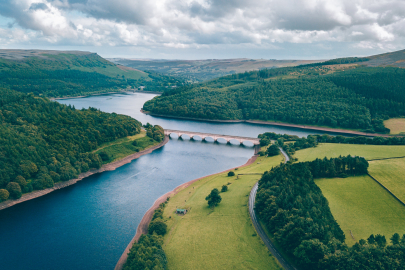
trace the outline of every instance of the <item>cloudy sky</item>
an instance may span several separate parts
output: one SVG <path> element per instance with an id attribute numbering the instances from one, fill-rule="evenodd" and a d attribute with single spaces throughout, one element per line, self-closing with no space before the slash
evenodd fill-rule
<path id="1" fill-rule="evenodd" d="M 347 56 L 364 56 L 385 52 L 405 49 L 405 0 L 142 0 L 0 0 L 0 49 L 28 49 L 85 50 L 96 52 L 105 57 L 154 58 L 178 59 L 231 58 L 240 57 L 274 59 L 324 59 Z"/>

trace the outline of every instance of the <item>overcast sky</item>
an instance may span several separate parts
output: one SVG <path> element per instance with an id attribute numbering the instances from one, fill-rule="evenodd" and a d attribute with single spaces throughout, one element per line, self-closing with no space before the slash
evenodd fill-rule
<path id="1" fill-rule="evenodd" d="M 303 59 L 325 59 L 348 56 L 363 56 L 398 50 L 405 49 L 405 0 L 240 0 L 51 0 L 0 0 L 0 48 L 7 49 L 17 48 L 24 49 L 88 50 L 106 57 L 185 59 L 228 58 Z"/>

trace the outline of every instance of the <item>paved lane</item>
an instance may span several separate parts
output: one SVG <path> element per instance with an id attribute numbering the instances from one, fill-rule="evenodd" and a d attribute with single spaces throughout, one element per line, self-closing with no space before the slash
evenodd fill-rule
<path id="1" fill-rule="evenodd" d="M 277 249 L 269 238 L 264 231 L 257 218 L 255 212 L 254 207 L 255 203 L 255 199 L 258 188 L 258 183 L 256 183 L 253 187 L 250 194 L 249 199 L 249 211 L 252 221 L 253 224 L 257 232 L 260 237 L 272 254 L 280 263 L 284 269 L 289 270 L 295 270 L 297 269 L 286 260 L 284 258 L 278 251 Z M 284 155 L 285 159 L 284 163 L 285 163 L 290 160 L 287 154 L 280 148 L 281 153 Z"/>

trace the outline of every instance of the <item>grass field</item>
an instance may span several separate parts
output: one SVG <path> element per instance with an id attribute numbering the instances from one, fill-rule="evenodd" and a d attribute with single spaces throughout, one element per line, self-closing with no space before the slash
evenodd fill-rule
<path id="1" fill-rule="evenodd" d="M 405 156 L 405 146 L 392 146 L 370 145 L 339 144 L 323 143 L 314 148 L 309 148 L 302 150 L 297 151 L 294 157 L 298 158 L 298 162 L 310 161 L 319 158 L 324 158 L 325 156 L 329 158 L 333 157 L 337 157 L 340 155 L 344 156 L 351 155 L 362 156 L 368 160 L 373 159 L 395 157 Z"/>
<path id="2" fill-rule="evenodd" d="M 104 164 L 116 161 L 121 159 L 127 156 L 132 154 L 143 150 L 150 146 L 158 144 L 158 142 L 154 141 L 150 138 L 146 136 L 146 131 L 142 130 L 140 134 L 123 138 L 101 145 L 98 149 L 93 152 L 97 153 L 101 153 L 99 152 L 104 151 L 112 158 L 109 160 L 104 162 Z M 132 144 L 135 139 L 138 143 L 137 146 L 133 146 Z"/>
<path id="3" fill-rule="evenodd" d="M 168 260 L 168 269 L 281 269 L 256 233 L 249 216 L 248 209 L 248 196 L 253 185 L 260 179 L 261 175 L 241 175 L 237 177 L 228 177 L 226 172 L 200 180 L 172 197 L 165 209 L 164 215 L 167 220 L 168 230 L 164 242 L 164 247 Z M 282 156 L 269 157 L 259 157 L 254 164 L 234 171 L 236 174 L 249 173 L 261 173 L 282 162 Z M 212 211 L 208 206 L 205 198 L 214 187 L 220 189 L 223 184 L 228 185 L 228 191 L 220 194 L 223 201 Z M 179 216 L 174 213 L 176 208 L 186 208 L 190 210 L 185 216 Z"/>
<path id="4" fill-rule="evenodd" d="M 329 179 L 321 179 L 315 180 L 316 184 L 320 187 L 324 195 L 327 199 L 333 215 L 346 235 L 346 243 L 351 246 L 357 241 L 361 239 L 366 239 L 372 234 L 381 234 L 386 236 L 387 240 L 395 233 L 399 233 L 401 235 L 405 233 L 405 207 L 373 180 L 367 176 L 360 176 L 358 177 L 352 177 L 341 179 L 337 178 Z M 351 230 L 355 240 L 350 235 Z"/>
<path id="5" fill-rule="evenodd" d="M 390 134 L 400 134 L 401 132 L 405 133 L 405 118 L 394 118 L 392 119 L 391 119 L 384 121 L 384 125 L 385 127 L 390 129 Z"/>
<path id="6" fill-rule="evenodd" d="M 405 203 L 405 157 L 400 159 L 392 159 L 386 160 L 370 161 L 369 173 L 386 187 L 400 199 Z"/>

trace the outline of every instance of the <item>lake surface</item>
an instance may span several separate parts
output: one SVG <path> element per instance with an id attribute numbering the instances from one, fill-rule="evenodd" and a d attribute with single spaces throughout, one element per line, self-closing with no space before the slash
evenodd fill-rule
<path id="1" fill-rule="evenodd" d="M 193 141 L 172 140 L 163 147 L 113 171 L 94 175 L 83 180 L 74 185 L 51 193 L 45 196 L 0 211 L 0 269 L 113 269 L 125 248 L 136 233 L 136 229 L 145 212 L 150 208 L 156 199 L 184 182 L 244 164 L 253 154 L 253 148 Z M 255 137 L 264 132 L 288 133 L 303 136 L 316 133 L 313 131 L 242 123 L 228 123 L 224 124 L 208 122 L 177 120 L 154 117 L 142 114 L 140 110 L 145 102 L 155 95 L 136 93 L 95 96 L 86 98 L 59 100 L 60 103 L 74 105 L 77 109 L 95 107 L 107 112 L 114 112 L 132 116 L 143 123 L 160 124 L 163 128 Z M 321 135 L 325 132 L 316 132 Z"/>

